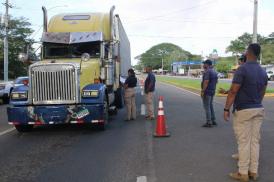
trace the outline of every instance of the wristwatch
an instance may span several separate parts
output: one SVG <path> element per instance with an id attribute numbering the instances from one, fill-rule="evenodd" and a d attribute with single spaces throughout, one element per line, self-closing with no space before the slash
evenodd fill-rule
<path id="1" fill-rule="evenodd" d="M 224 108 L 225 113 L 226 112 L 229 112 L 230 110 L 226 108 Z"/>

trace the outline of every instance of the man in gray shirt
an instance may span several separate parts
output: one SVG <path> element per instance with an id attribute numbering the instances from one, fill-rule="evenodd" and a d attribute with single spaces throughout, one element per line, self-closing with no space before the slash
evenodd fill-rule
<path id="1" fill-rule="evenodd" d="M 230 176 L 234 179 L 242 181 L 249 181 L 249 178 L 256 179 L 258 176 L 259 152 L 260 129 L 264 116 L 264 110 L 262 102 L 265 92 L 267 85 L 267 75 L 265 71 L 260 66 L 257 61 L 260 55 L 261 47 L 257 44 L 250 44 L 247 49 L 246 55 L 247 59 L 247 62 L 239 67 L 235 73 L 230 90 L 227 97 L 226 104 L 224 110 L 224 119 L 228 122 L 230 115 L 230 108 L 233 103 L 233 127 L 238 145 L 239 159 L 238 164 L 239 170 L 235 173 L 231 173 Z"/>

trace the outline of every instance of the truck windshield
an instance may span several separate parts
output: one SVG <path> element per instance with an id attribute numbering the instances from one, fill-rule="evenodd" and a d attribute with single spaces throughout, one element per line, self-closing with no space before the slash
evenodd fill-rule
<path id="1" fill-rule="evenodd" d="M 100 57 L 100 42 L 88 42 L 86 43 L 69 44 L 49 43 L 45 43 L 43 44 L 44 56 L 45 59 L 54 58 L 80 58 L 83 53 L 89 53 L 91 58 L 96 58 Z"/>

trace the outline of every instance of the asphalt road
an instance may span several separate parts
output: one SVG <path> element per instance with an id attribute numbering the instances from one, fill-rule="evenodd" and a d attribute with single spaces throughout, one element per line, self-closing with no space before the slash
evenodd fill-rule
<path id="1" fill-rule="evenodd" d="M 172 136 L 168 138 L 152 138 L 156 122 L 144 120 L 140 113 L 140 105 L 143 101 L 138 88 L 137 101 L 139 115 L 136 121 L 124 122 L 125 110 L 120 110 L 117 116 L 111 117 L 111 121 L 107 130 L 102 132 L 97 131 L 93 128 L 84 126 L 64 126 L 35 128 L 33 132 L 21 134 L 16 131 L 9 132 L 0 136 L 0 182 L 26 182 L 30 181 L 41 182 L 58 182 L 62 181 L 71 182 L 141 182 L 145 181 L 154 182 L 232 182 L 227 173 L 236 171 L 236 161 L 230 158 L 236 149 L 235 141 L 230 121 L 226 124 L 222 119 L 222 114 L 224 98 L 217 98 L 215 105 L 218 122 L 218 126 L 213 128 L 202 128 L 201 126 L 204 122 L 204 115 L 199 96 L 173 87 L 158 83 L 156 97 L 160 95 L 164 96 L 164 104 L 168 130 Z M 262 143 L 260 165 L 261 182 L 273 182 L 274 174 L 274 151 L 273 140 L 274 136 L 273 107 L 274 99 L 267 99 L 265 103 L 267 116 L 262 129 Z M 8 129 L 6 118 L 5 105 L 0 105 L 0 133 Z"/>

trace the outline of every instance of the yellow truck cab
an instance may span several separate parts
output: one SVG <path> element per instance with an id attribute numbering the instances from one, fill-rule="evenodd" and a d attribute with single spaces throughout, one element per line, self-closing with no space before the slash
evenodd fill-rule
<path id="1" fill-rule="evenodd" d="M 130 44 L 120 19 L 118 15 L 113 15 L 114 7 L 112 7 L 109 13 L 83 13 L 59 14 L 52 17 L 48 23 L 47 17 L 47 10 L 43 6 L 44 20 L 44 29 L 41 40 L 42 44 L 41 61 L 40 61 L 29 66 L 29 84 L 13 89 L 11 96 L 11 106 L 7 109 L 9 124 L 14 125 L 19 132 L 29 131 L 34 125 L 74 123 L 92 123 L 103 129 L 107 123 L 109 110 L 123 107 L 122 87 L 120 81 L 122 77 L 127 77 L 127 70 L 131 67 L 130 48 Z"/>

